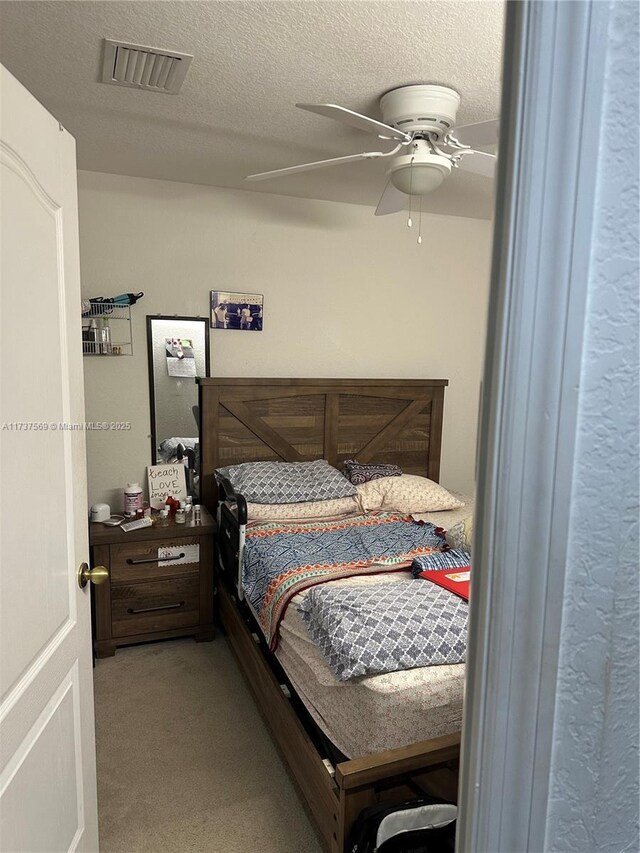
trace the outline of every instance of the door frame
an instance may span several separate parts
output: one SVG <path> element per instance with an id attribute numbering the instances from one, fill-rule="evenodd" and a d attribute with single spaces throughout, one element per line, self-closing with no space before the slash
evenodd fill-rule
<path id="1" fill-rule="evenodd" d="M 545 844 L 562 615 L 587 291 L 601 130 L 609 3 L 592 0 L 530 0 L 507 3 L 500 146 L 489 316 L 480 421 L 473 589 L 470 610 L 468 668 L 463 734 L 458 851 L 542 851 Z"/>

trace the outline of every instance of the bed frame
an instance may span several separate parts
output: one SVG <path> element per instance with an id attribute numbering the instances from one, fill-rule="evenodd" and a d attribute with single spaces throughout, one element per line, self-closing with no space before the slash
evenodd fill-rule
<path id="1" fill-rule="evenodd" d="M 304 461 L 322 458 L 337 466 L 345 459 L 356 456 L 360 462 L 395 462 L 407 473 L 420 474 L 436 481 L 439 477 L 444 391 L 448 380 L 274 379 L 199 378 L 202 502 L 213 512 L 218 512 L 219 614 L 229 643 L 275 741 L 302 794 L 329 853 L 344 853 L 352 824 L 362 808 L 383 800 L 415 798 L 418 789 L 456 801 L 460 734 L 456 733 L 362 758 L 334 762 L 306 713 L 297 711 L 301 704 L 273 656 L 269 655 L 238 590 L 236 568 L 241 556 L 246 508 L 241 500 L 233 512 L 217 501 L 232 498 L 229 485 L 219 493 L 214 470 L 233 463 L 265 460 Z"/>

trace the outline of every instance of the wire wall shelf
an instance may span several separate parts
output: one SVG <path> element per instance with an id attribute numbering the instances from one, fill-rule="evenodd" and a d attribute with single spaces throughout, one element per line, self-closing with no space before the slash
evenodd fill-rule
<path id="1" fill-rule="evenodd" d="M 111 341 L 107 343 L 103 342 L 83 341 L 83 356 L 115 356 L 132 355 L 132 346 L 131 342 L 115 342 Z"/>
<path id="2" fill-rule="evenodd" d="M 129 356 L 133 355 L 133 348 L 130 305 L 117 305 L 107 302 L 92 302 L 88 310 L 82 312 L 82 347 L 84 356 L 110 357 Z"/>

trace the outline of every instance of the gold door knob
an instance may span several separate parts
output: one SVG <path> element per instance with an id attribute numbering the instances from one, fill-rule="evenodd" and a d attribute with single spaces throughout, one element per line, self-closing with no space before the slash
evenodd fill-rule
<path id="1" fill-rule="evenodd" d="M 94 584 L 98 585 L 106 582 L 109 577 L 109 570 L 104 566 L 97 566 L 91 570 L 86 562 L 83 562 L 80 566 L 78 572 L 78 582 L 80 587 L 84 589 L 89 581 Z"/>

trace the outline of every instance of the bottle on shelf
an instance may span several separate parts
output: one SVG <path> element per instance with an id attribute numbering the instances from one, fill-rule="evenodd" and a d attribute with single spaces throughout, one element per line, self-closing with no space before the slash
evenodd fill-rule
<path id="1" fill-rule="evenodd" d="M 108 355 L 112 354 L 112 350 L 110 329 L 109 320 L 106 316 L 102 318 L 101 341 L 101 352 Z"/>
<path id="2" fill-rule="evenodd" d="M 92 317 L 89 324 L 88 336 L 89 346 L 89 352 L 94 353 L 99 353 L 100 339 L 100 335 L 95 317 Z"/>

